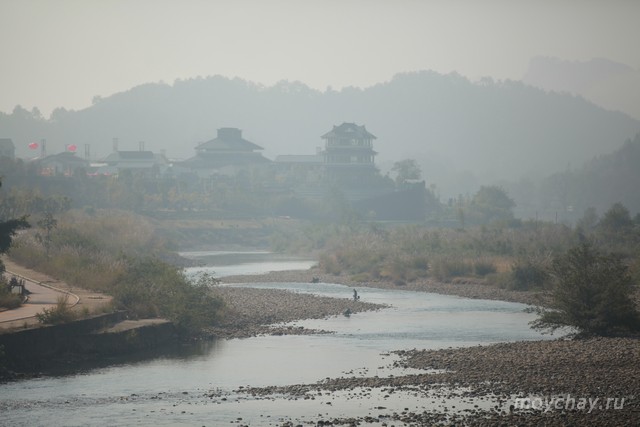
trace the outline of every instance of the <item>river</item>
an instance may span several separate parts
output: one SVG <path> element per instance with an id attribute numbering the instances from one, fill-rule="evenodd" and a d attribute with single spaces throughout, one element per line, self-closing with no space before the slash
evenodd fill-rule
<path id="1" fill-rule="evenodd" d="M 321 418 L 375 415 L 379 412 L 431 409 L 448 403 L 434 397 L 432 401 L 403 391 L 389 396 L 383 390 L 369 390 L 365 399 L 346 392 L 318 395 L 311 399 L 293 399 L 280 396 L 265 398 L 255 397 L 242 392 L 243 388 L 253 386 L 307 384 L 345 376 L 389 376 L 409 373 L 392 366 L 396 357 L 391 351 L 400 349 L 457 347 L 508 341 L 545 339 L 528 327 L 534 315 L 523 312 L 524 305 L 499 301 L 479 300 L 409 291 L 359 288 L 360 300 L 390 305 L 387 309 L 325 319 L 298 321 L 292 325 L 332 331 L 332 334 L 273 336 L 213 341 L 180 347 L 143 357 L 110 360 L 96 366 L 0 385 L 0 424 L 13 426 L 58 425 L 193 425 L 214 426 L 223 424 L 276 425 L 289 420 L 305 424 Z M 259 252 L 242 253 L 220 252 L 190 252 L 183 255 L 202 260 L 207 265 L 187 270 L 189 275 L 202 271 L 214 272 L 219 277 L 235 274 L 253 274 L 282 269 L 307 268 L 314 264 L 311 260 Z M 339 298 L 351 298 L 353 290 L 342 285 L 327 283 L 254 283 L 243 285 L 225 285 L 275 288 Z M 465 408 L 465 401 L 456 401 L 457 408 Z"/>

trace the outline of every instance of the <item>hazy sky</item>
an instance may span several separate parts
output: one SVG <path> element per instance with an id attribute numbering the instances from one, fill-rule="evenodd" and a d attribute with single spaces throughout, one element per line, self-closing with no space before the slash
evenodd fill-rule
<path id="1" fill-rule="evenodd" d="M 604 57 L 640 69 L 640 0 L 595 1 L 587 0 L 445 0 L 441 1 L 381 0 L 228 0 L 0 0 L 0 111 L 11 112 L 17 103 L 28 109 L 36 106 L 47 116 L 53 108 L 81 109 L 90 105 L 94 95 L 107 96 L 143 83 L 163 81 L 171 84 L 175 79 L 220 74 L 270 85 L 280 80 L 297 80 L 317 89 L 365 86 L 388 80 L 398 72 L 429 69 L 444 73 L 455 71 L 474 80 L 480 77 L 521 79 L 532 57 L 538 55 L 553 56 L 570 60 L 588 60 L 594 57 Z"/>

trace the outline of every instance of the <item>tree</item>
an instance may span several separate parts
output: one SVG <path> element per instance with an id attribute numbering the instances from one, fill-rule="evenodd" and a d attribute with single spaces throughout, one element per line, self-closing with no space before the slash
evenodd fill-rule
<path id="1" fill-rule="evenodd" d="M 51 238 L 51 233 L 57 226 L 57 221 L 51 211 L 47 210 L 45 213 L 43 218 L 37 223 L 39 227 L 43 228 L 45 232 L 45 235 L 36 234 L 36 238 L 42 243 L 45 248 L 47 258 L 49 258 L 52 239 Z"/>
<path id="2" fill-rule="evenodd" d="M 578 221 L 577 226 L 578 227 L 585 231 L 589 231 L 595 227 L 598 222 L 598 217 L 596 209 L 594 207 L 590 207 L 585 210 L 583 217 Z"/>
<path id="3" fill-rule="evenodd" d="M 516 203 L 511 199 L 503 188 L 496 186 L 482 186 L 472 199 L 469 211 L 469 216 L 479 223 L 487 223 L 502 220 L 510 220 L 514 218 L 513 209 Z"/>
<path id="4" fill-rule="evenodd" d="M 629 210 L 621 203 L 615 203 L 604 215 L 599 224 L 604 228 L 613 231 L 618 231 L 625 228 L 630 227 L 633 223 L 630 214 Z"/>
<path id="5" fill-rule="evenodd" d="M 11 219 L 0 221 L 0 254 L 6 253 L 9 249 L 11 245 L 13 238 L 18 230 L 27 228 L 30 226 L 25 215 L 23 217 L 15 219 Z M 4 265 L 0 260 L 0 272 L 4 271 Z M 1 187 L 1 180 L 0 185 Z"/>
<path id="6" fill-rule="evenodd" d="M 632 298 L 633 283 L 626 266 L 618 255 L 601 253 L 589 243 L 583 243 L 553 260 L 551 274 L 555 281 L 552 293 L 552 309 L 536 309 L 540 317 L 531 323 L 533 328 L 552 331 L 565 326 L 576 328 L 581 335 L 589 336 L 593 335 L 606 336 L 622 335 L 635 332 L 640 330 L 640 315 Z"/>
<path id="7" fill-rule="evenodd" d="M 394 163 L 394 164 L 391 170 L 396 173 L 396 183 L 400 185 L 405 183 L 409 180 L 419 180 L 421 177 L 421 171 L 420 167 L 414 159 L 406 159 Z"/>

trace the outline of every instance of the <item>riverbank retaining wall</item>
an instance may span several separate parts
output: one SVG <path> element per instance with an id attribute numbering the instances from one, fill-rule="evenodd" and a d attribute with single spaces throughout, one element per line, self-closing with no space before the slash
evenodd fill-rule
<path id="1" fill-rule="evenodd" d="M 20 372 L 37 372 L 51 365 L 66 360 L 72 360 L 114 354 L 121 354 L 154 347 L 175 338 L 175 329 L 172 323 L 168 322 L 157 325 L 150 325 L 120 332 L 106 333 L 95 333 L 127 318 L 127 312 L 114 312 L 59 325 L 51 325 L 28 329 L 0 335 L 0 367 Z"/>

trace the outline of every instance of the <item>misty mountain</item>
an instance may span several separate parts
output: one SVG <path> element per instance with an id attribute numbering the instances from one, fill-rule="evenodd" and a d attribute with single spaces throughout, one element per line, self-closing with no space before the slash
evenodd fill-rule
<path id="1" fill-rule="evenodd" d="M 547 57 L 535 57 L 531 60 L 522 82 L 547 90 L 559 92 L 565 92 L 581 96 L 595 103 L 608 109 L 622 111 L 640 120 L 640 71 L 626 65 L 602 58 L 596 58 L 589 61 L 570 61 Z"/>
<path id="2" fill-rule="evenodd" d="M 272 158 L 279 154 L 313 154 L 322 142 L 319 137 L 341 122 L 364 124 L 377 138 L 373 147 L 379 154 L 376 160 L 383 171 L 388 171 L 394 161 L 412 157 L 419 162 L 428 183 L 435 183 L 443 196 L 475 191 L 482 184 L 502 180 L 516 180 L 523 176 L 536 178 L 546 176 L 620 147 L 623 141 L 640 131 L 640 122 L 622 113 L 608 111 L 581 98 L 566 94 L 550 93 L 518 82 L 487 79 L 474 83 L 456 74 L 444 75 L 427 71 L 397 75 L 393 80 L 364 89 L 349 88 L 319 92 L 297 82 L 283 82 L 267 87 L 240 80 L 217 76 L 176 81 L 173 85 L 159 83 L 142 85 L 105 98 L 96 98 L 92 107 L 78 111 L 55 110 L 48 120 L 40 116 L 38 111 L 28 111 L 18 107 L 10 114 L 0 114 L 0 137 L 13 138 L 18 156 L 35 156 L 27 148 L 28 143 L 46 138 L 49 153 L 63 151 L 66 144 L 77 144 L 80 156 L 88 144 L 92 160 L 102 158 L 112 151 L 112 138 L 119 138 L 119 150 L 137 150 L 141 140 L 147 150 L 164 151 L 171 158 L 189 158 L 198 144 L 215 136 L 219 127 L 236 127 L 243 130 L 243 137 L 263 147 L 265 156 Z"/>
<path id="3" fill-rule="evenodd" d="M 640 213 L 640 166 L 640 134 L 637 134 L 633 140 L 629 140 L 620 148 L 609 154 L 599 156 L 586 163 L 579 169 L 554 174 L 541 182 L 541 201 L 544 206 L 560 208 L 561 210 L 571 206 L 577 218 L 581 217 L 587 208 L 593 207 L 601 215 L 615 203 L 621 202 L 633 213 Z"/>

